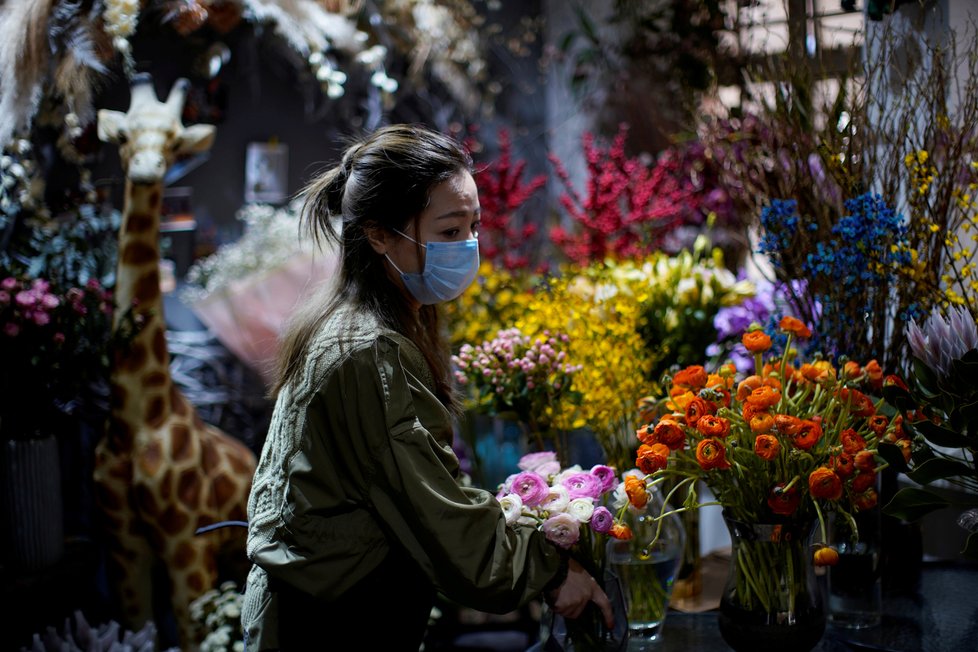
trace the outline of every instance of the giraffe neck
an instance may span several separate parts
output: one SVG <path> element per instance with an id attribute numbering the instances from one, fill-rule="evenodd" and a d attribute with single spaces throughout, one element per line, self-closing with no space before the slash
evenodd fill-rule
<path id="1" fill-rule="evenodd" d="M 117 443 L 124 446 L 140 433 L 154 430 L 168 418 L 172 409 L 172 382 L 169 371 L 169 356 L 166 344 L 163 299 L 160 287 L 159 263 L 160 259 L 159 234 L 162 182 L 151 184 L 135 184 L 127 180 L 120 236 L 115 296 L 118 308 L 113 327 L 119 329 L 123 307 L 134 305 L 133 312 L 143 320 L 137 333 L 129 345 L 120 347 L 113 364 L 111 379 L 113 390 L 113 419 Z"/>

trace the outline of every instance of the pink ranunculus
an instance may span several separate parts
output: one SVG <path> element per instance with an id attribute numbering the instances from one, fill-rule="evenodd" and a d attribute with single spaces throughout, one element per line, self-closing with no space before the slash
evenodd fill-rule
<path id="1" fill-rule="evenodd" d="M 544 451 L 527 454 L 521 457 L 517 465 L 522 471 L 533 472 L 538 472 L 536 468 L 548 463 L 557 461 L 556 453 L 552 451 Z"/>
<path id="2" fill-rule="evenodd" d="M 598 477 L 602 484 L 602 493 L 608 492 L 617 486 L 618 481 L 614 468 L 604 465 L 595 465 L 590 472 L 594 476 Z"/>
<path id="3" fill-rule="evenodd" d="M 612 528 L 614 521 L 614 517 L 610 511 L 604 506 L 597 506 L 591 516 L 590 523 L 592 530 L 598 533 L 607 533 Z"/>
<path id="4" fill-rule="evenodd" d="M 524 505 L 532 507 L 538 505 L 546 499 L 549 493 L 549 486 L 546 480 L 538 474 L 530 472 L 524 472 L 516 475 L 512 482 L 511 488 L 511 492 L 518 494 L 522 500 Z"/>
<path id="5" fill-rule="evenodd" d="M 37 302 L 37 298 L 35 294 L 27 290 L 22 290 L 15 295 L 15 302 L 22 307 L 31 307 Z"/>
<path id="6" fill-rule="evenodd" d="M 0 288 L 9 291 L 15 289 L 17 286 L 17 282 L 16 278 L 12 277 L 5 277 L 0 283 Z"/>
<path id="7" fill-rule="evenodd" d="M 588 472 L 581 472 L 569 475 L 562 480 L 562 484 L 567 488 L 571 499 L 583 497 L 595 499 L 601 496 L 603 483 L 600 478 Z"/>
<path id="8" fill-rule="evenodd" d="M 20 328 L 18 324 L 11 322 L 9 322 L 4 325 L 4 332 L 6 336 L 11 337 L 15 337 L 20 333 Z"/>
<path id="9" fill-rule="evenodd" d="M 542 525 L 542 529 L 547 539 L 553 543 L 563 548 L 569 548 L 580 539 L 580 523 L 569 514 L 565 513 L 561 513 L 547 519 Z"/>
<path id="10" fill-rule="evenodd" d="M 545 463 L 536 468 L 534 472 L 535 472 L 544 477 L 549 477 L 557 475 L 561 469 L 559 461 L 555 460 L 551 462 Z"/>

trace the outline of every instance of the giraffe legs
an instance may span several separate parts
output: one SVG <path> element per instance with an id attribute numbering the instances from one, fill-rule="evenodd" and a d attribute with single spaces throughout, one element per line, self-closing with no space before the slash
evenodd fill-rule
<path id="1" fill-rule="evenodd" d="M 163 552 L 163 560 L 167 567 L 170 578 L 172 607 L 180 637 L 182 649 L 194 649 L 198 641 L 198 624 L 192 621 L 189 604 L 207 591 L 216 588 L 218 573 L 214 546 L 204 537 L 196 537 L 191 539 L 171 539 L 166 542 Z"/>

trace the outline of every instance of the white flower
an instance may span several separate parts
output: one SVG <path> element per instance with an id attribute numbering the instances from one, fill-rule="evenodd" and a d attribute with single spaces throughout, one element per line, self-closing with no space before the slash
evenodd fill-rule
<path id="1" fill-rule="evenodd" d="M 569 467 L 555 476 L 552 483 L 555 485 L 562 483 L 563 480 L 572 475 L 583 472 L 582 467 L 578 464 L 576 464 L 570 467 Z"/>
<path id="2" fill-rule="evenodd" d="M 582 523 L 588 523 L 594 511 L 594 504 L 592 500 L 588 498 L 578 498 L 571 501 L 568 506 L 567 512 L 578 521 Z"/>
<path id="3" fill-rule="evenodd" d="M 563 512 L 567 509 L 570 503 L 570 498 L 568 489 L 562 485 L 555 483 L 549 488 L 548 495 L 540 505 L 539 508 L 552 514 Z"/>
<path id="4" fill-rule="evenodd" d="M 522 514 L 523 502 L 519 495 L 514 493 L 510 493 L 500 499 L 499 503 L 503 511 L 507 525 L 512 525 L 516 524 Z"/>

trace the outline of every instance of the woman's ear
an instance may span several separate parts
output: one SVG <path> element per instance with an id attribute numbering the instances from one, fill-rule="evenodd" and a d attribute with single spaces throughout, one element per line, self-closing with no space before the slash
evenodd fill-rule
<path id="1" fill-rule="evenodd" d="M 364 232 L 370 245 L 376 253 L 382 255 L 387 253 L 391 234 L 385 229 L 379 226 L 375 223 L 370 223 L 364 227 Z"/>

